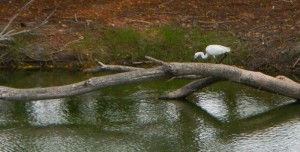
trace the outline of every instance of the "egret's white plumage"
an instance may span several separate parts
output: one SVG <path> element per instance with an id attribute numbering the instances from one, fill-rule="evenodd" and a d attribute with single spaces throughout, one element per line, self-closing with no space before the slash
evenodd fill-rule
<path id="1" fill-rule="evenodd" d="M 231 52 L 230 51 L 230 49 L 231 48 L 220 45 L 210 45 L 208 46 L 207 46 L 205 50 L 206 52 L 206 54 L 205 54 L 202 52 L 196 52 L 194 56 L 194 59 L 196 59 L 200 57 L 203 59 L 205 59 L 209 57 L 209 56 L 213 56 L 215 59 L 215 56 L 220 55 L 227 53 Z"/>

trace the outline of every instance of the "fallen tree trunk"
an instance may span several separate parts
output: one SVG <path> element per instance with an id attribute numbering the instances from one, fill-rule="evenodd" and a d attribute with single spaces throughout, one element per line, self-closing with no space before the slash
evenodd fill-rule
<path id="1" fill-rule="evenodd" d="M 155 68 L 145 69 L 141 69 L 127 70 L 131 72 L 128 72 L 92 78 L 81 82 L 62 86 L 40 88 L 22 89 L 11 88 L 2 86 L 0 88 L 0 99 L 7 100 L 35 100 L 61 98 L 75 96 L 93 91 L 104 88 L 116 86 L 145 81 L 168 76 L 200 75 L 209 76 L 214 77 L 210 79 L 223 79 L 243 84 L 268 91 L 285 96 L 297 99 L 300 99 L 300 84 L 297 83 L 283 76 L 272 77 L 259 72 L 255 72 L 241 69 L 236 67 L 220 64 L 198 63 L 169 63 L 158 61 L 162 65 Z M 210 83 L 206 83 L 208 86 Z"/>
<path id="2" fill-rule="evenodd" d="M 42 88 L 20 89 L 0 86 L 0 99 L 7 100 L 38 100 L 47 99 L 62 98 L 80 95 L 86 93 L 94 91 L 99 89 L 104 88 L 122 85 L 144 81 L 166 76 L 166 74 L 162 67 L 154 68 L 123 73 L 98 77 L 91 78 L 87 80 L 72 84 L 62 86 L 48 87 Z"/>

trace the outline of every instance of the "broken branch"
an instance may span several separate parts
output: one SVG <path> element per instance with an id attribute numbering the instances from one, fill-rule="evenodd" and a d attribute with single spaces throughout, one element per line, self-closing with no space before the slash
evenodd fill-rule
<path id="1" fill-rule="evenodd" d="M 84 69 L 83 72 L 86 73 L 96 73 L 104 71 L 112 71 L 125 72 L 130 71 L 143 70 L 143 68 L 139 68 L 127 66 L 115 65 L 107 65 L 97 60 L 95 60 L 96 62 L 99 66 L 95 68 Z"/>

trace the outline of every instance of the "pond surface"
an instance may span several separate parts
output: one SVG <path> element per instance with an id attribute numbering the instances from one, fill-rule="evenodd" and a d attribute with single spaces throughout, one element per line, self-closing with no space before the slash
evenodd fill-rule
<path id="1" fill-rule="evenodd" d="M 156 99 L 163 93 L 177 88 L 189 82 L 185 80 L 178 80 L 168 81 L 163 79 L 154 81 L 105 89 L 72 98 L 34 101 L 25 102 L 19 101 L 0 101 L 0 151 L 41 151 L 45 152 L 56 151 L 119 151 L 123 152 L 130 151 L 162 151 L 166 152 L 183 151 L 264 151 L 296 151 L 300 149 L 300 103 L 292 99 L 268 93 L 255 89 L 228 82 L 221 82 L 200 91 L 191 96 L 185 101 L 167 101 Z M 18 71 L 14 72 L 2 72 L 0 76 L 0 85 L 10 86 L 20 88 L 52 86 L 68 84 L 82 80 L 92 76 L 75 72 L 55 71 Z"/>

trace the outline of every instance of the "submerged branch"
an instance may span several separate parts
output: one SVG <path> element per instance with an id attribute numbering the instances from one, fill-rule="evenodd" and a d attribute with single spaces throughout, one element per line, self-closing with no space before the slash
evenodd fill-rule
<path id="1" fill-rule="evenodd" d="M 207 77 L 205 78 L 201 78 L 203 79 L 196 80 L 188 84 L 183 87 L 176 90 L 168 93 L 159 98 L 162 99 L 169 99 L 167 100 L 174 99 L 183 99 L 195 92 L 196 92 L 201 89 L 206 87 L 214 83 L 221 81 L 222 80 L 215 77 Z"/>

